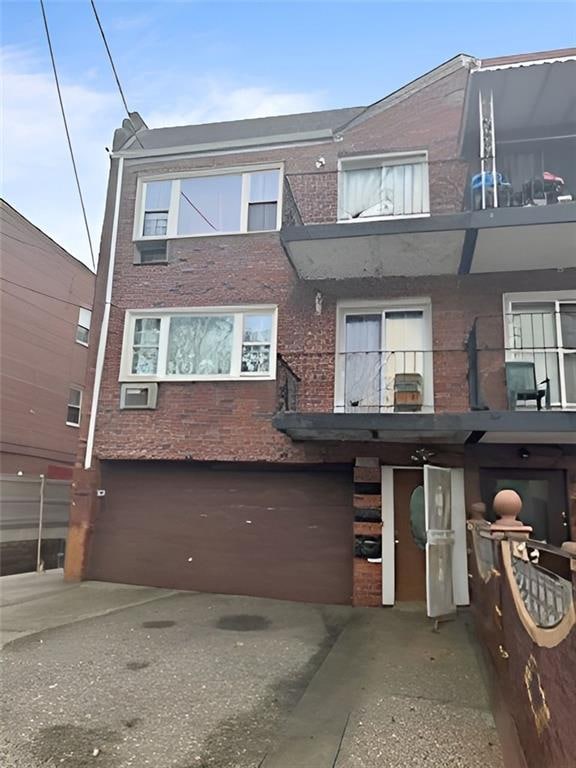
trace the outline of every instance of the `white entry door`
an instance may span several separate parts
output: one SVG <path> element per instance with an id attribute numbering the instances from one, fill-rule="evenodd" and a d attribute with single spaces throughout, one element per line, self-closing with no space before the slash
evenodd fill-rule
<path id="1" fill-rule="evenodd" d="M 433 618 L 448 615 L 456 611 L 453 584 L 453 561 L 454 533 L 452 519 L 451 469 L 425 465 L 424 470 L 425 511 L 427 538 L 426 549 L 427 615 Z"/>

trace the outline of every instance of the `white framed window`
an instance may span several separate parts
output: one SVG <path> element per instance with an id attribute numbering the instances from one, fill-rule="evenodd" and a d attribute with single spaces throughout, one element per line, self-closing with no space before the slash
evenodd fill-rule
<path id="1" fill-rule="evenodd" d="M 153 310 L 131 310 L 126 313 L 120 377 L 120 381 L 192 381 L 213 380 L 274 379 L 276 374 L 276 354 L 277 308 L 271 304 L 239 307 L 184 308 Z"/>
<path id="2" fill-rule="evenodd" d="M 82 389 L 75 387 L 71 387 L 69 391 L 67 410 L 66 424 L 69 426 L 79 427 L 80 423 L 81 415 L 82 393 Z"/>
<path id="3" fill-rule="evenodd" d="M 520 361 L 533 363 L 537 386 L 548 380 L 550 406 L 565 409 L 576 409 L 576 291 L 559 291 L 554 292 L 514 293 L 504 295 L 505 338 L 506 342 L 505 361 Z"/>
<path id="4" fill-rule="evenodd" d="M 281 197 L 282 169 L 278 166 L 260 166 L 256 168 L 191 174 L 180 174 L 172 177 L 160 176 L 140 179 L 138 185 L 134 235 L 134 240 L 145 240 L 241 233 L 278 230 L 281 224 Z"/>
<path id="5" fill-rule="evenodd" d="M 80 308 L 76 332 L 76 341 L 84 346 L 88 346 L 89 338 L 89 334 L 92 314 L 90 310 L 84 308 Z"/>
<path id="6" fill-rule="evenodd" d="M 336 343 L 335 411 L 347 413 L 352 412 L 385 413 L 433 412 L 434 404 L 431 306 L 429 299 L 415 299 L 377 303 L 370 301 L 343 302 L 338 305 Z"/>
<path id="7" fill-rule="evenodd" d="M 429 215 L 429 188 L 427 151 L 341 159 L 339 163 L 339 196 L 338 215 L 339 221 L 357 221 L 403 217 L 415 217 Z"/>

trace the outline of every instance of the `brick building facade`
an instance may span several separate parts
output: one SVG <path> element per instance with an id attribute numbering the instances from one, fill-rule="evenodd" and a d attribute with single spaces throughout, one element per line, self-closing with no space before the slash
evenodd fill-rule
<path id="1" fill-rule="evenodd" d="M 521 414 L 509 407 L 505 297 L 543 292 L 557 297 L 554 312 L 567 312 L 576 300 L 576 271 L 565 246 L 565 226 L 575 226 L 563 205 L 559 221 L 538 210 L 529 222 L 527 206 L 518 208 L 518 250 L 544 236 L 551 246 L 545 265 L 504 257 L 498 269 L 470 269 L 470 264 L 499 248 L 497 234 L 505 246 L 514 228 L 471 219 L 469 190 L 473 164 L 464 151 L 466 122 L 478 61 L 460 55 L 370 107 L 206 126 L 148 130 L 137 116 L 116 135 L 96 292 L 95 322 L 102 328 L 100 344 L 90 346 L 91 366 L 86 387 L 92 406 L 83 421 L 66 569 L 68 579 L 87 577 L 308 600 L 372 605 L 426 597 L 424 551 L 410 539 L 410 514 L 416 514 L 426 463 L 451 470 L 452 528 L 456 530 L 453 598 L 460 603 L 468 602 L 464 533 L 465 507 L 496 490 L 490 471 L 502 467 L 502 481 L 528 470 L 551 470 L 547 515 L 567 514 L 576 468 L 570 430 L 574 424 L 566 406 Z M 209 313 L 240 317 L 272 307 L 276 315 L 275 352 L 279 355 L 275 376 L 198 377 L 181 380 L 135 374 L 126 367 L 135 340 L 131 318 Z M 163 249 L 160 259 L 143 257 L 150 242 L 141 236 L 145 185 L 172 178 L 179 189 L 190 179 L 232 174 L 252 183 L 250 174 L 277 168 L 281 177 L 279 227 L 271 231 L 158 236 Z M 341 350 L 349 316 L 374 318 L 377 314 L 404 336 L 415 317 L 430 337 L 424 348 L 409 346 L 422 371 L 406 367 L 406 350 L 394 348 L 393 359 L 405 361 L 390 378 L 379 348 L 378 374 L 391 379 L 394 398 L 362 406 L 345 399 L 351 352 Z M 408 193 L 407 169 L 426 165 L 422 213 L 343 222 L 340 212 L 346 168 L 363 170 L 371 158 L 391 158 Z M 119 387 L 140 381 L 159 384 L 154 409 L 122 409 Z M 398 381 L 404 375 L 424 383 L 424 399 L 411 414 L 398 407 Z M 552 488 L 563 487 L 564 510 L 552 509 Z M 518 459 L 518 448 L 526 443 L 529 457 Z M 222 561 L 230 563 L 229 579 L 222 577 Z M 508 216 L 514 209 L 477 212 Z M 554 232 L 561 232 L 555 259 Z M 171 322 L 158 319 L 158 333 Z M 294 395 L 288 403 L 284 383 Z"/>

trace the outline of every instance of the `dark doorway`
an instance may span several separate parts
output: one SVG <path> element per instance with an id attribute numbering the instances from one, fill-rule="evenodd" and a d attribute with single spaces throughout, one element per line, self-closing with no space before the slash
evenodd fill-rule
<path id="1" fill-rule="evenodd" d="M 488 519 L 492 522 L 495 518 L 491 507 L 496 492 L 505 489 L 512 489 L 519 493 L 523 503 L 523 507 L 520 517 L 523 523 L 533 527 L 532 538 L 559 546 L 568 539 L 568 515 L 567 511 L 565 477 L 563 470 L 525 470 L 505 469 L 481 469 L 481 488 L 482 498 L 486 506 Z"/>

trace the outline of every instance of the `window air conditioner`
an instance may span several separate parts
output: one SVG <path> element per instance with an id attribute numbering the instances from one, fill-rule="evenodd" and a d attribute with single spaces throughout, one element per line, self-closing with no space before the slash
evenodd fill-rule
<path id="1" fill-rule="evenodd" d="M 121 384 L 120 401 L 120 409 L 155 409 L 157 405 L 158 383 L 149 383 L 137 384 L 126 383 Z"/>

